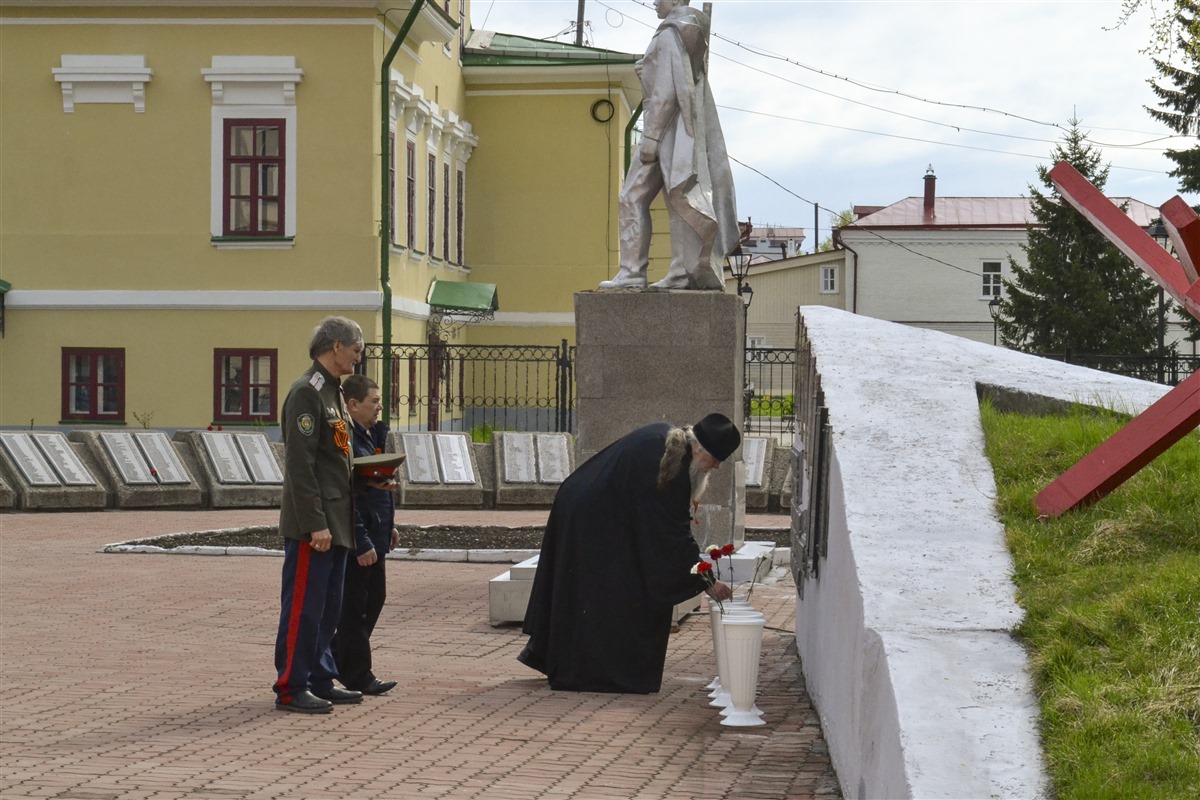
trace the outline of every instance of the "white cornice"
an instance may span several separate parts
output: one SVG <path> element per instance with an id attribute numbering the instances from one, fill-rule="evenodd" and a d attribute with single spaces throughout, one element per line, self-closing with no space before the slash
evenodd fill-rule
<path id="1" fill-rule="evenodd" d="M 519 327 L 533 327 L 558 326 L 575 327 L 575 316 L 573 312 L 504 312 L 496 311 L 494 319 L 478 323 L 484 326 Z"/>
<path id="2" fill-rule="evenodd" d="M 10 310 L 146 310 L 169 309 L 192 310 L 283 310 L 338 309 L 378 311 L 381 307 L 381 294 L 375 291 L 308 291 L 134 290 L 12 290 L 7 293 L 6 304 Z"/>
<path id="3" fill-rule="evenodd" d="M 379 4 L 374 0 L 257 0 L 250 2 L 243 0 L 151 0 L 4 0 L 3 4 L 5 8 L 35 8 L 39 7 L 56 8 L 78 7 L 91 8 L 134 7 L 176 8 L 193 7 L 219 7 L 242 8 L 255 6 L 279 8 L 299 7 L 304 8 L 317 8 L 330 7 L 346 9 L 366 8 L 375 8 Z"/>

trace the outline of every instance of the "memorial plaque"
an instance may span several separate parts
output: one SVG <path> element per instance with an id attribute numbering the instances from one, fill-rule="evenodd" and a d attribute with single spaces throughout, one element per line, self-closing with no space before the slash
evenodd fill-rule
<path id="1" fill-rule="evenodd" d="M 160 431 L 144 431 L 133 435 L 160 483 L 165 484 L 189 484 L 192 482 L 166 434 Z"/>
<path id="2" fill-rule="evenodd" d="M 744 442 L 743 451 L 743 457 L 746 467 L 746 487 L 762 487 L 764 477 L 767 446 L 767 440 L 763 438 L 747 437 Z"/>
<path id="3" fill-rule="evenodd" d="M 126 432 L 101 432 L 99 436 L 112 461 L 116 466 L 122 480 L 127 485 L 157 484 L 156 478 L 151 474 L 149 466 L 130 433 Z"/>
<path id="4" fill-rule="evenodd" d="M 403 433 L 404 450 L 407 457 L 405 463 L 409 482 L 416 484 L 439 484 L 435 449 L 432 434 L 424 433 Z"/>
<path id="5" fill-rule="evenodd" d="M 71 486 L 96 486 L 96 480 L 78 457 L 65 437 L 60 433 L 46 432 L 48 433 L 32 433 L 31 437 L 48 460 L 64 484 Z"/>
<path id="6" fill-rule="evenodd" d="M 469 451 L 470 444 L 466 436 L 455 434 L 446 434 L 435 437 L 444 484 L 475 484 L 475 478 Z"/>
<path id="7" fill-rule="evenodd" d="M 283 484 L 283 475 L 271 450 L 269 442 L 263 434 L 235 434 L 237 445 L 250 469 L 255 484 Z"/>
<path id="8" fill-rule="evenodd" d="M 238 451 L 231 434 L 208 432 L 201 432 L 200 436 L 210 463 L 214 470 L 219 484 L 251 484 L 252 480 Z"/>
<path id="9" fill-rule="evenodd" d="M 0 441 L 30 486 L 59 486 L 60 481 L 42 455 L 35 447 L 29 434 L 22 432 L 17 433 L 0 433 Z"/>
<path id="10" fill-rule="evenodd" d="M 538 434 L 537 439 L 537 451 L 540 482 L 544 484 L 561 484 L 570 473 L 570 459 L 568 447 L 568 437 L 561 434 Z"/>
<path id="11" fill-rule="evenodd" d="M 527 433 L 503 433 L 501 437 L 505 481 L 509 483 L 534 483 L 536 472 L 534 435 Z"/>

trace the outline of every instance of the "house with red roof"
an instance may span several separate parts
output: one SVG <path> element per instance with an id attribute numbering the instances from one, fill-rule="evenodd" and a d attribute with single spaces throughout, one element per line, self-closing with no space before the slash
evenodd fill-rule
<path id="1" fill-rule="evenodd" d="M 888 206 L 856 207 L 856 220 L 835 230 L 835 244 L 846 251 L 844 287 L 845 310 L 872 317 L 937 330 L 988 343 L 994 342 L 995 329 L 988 302 L 1002 294 L 1004 281 L 1011 278 L 1010 258 L 1022 265 L 1027 264 L 1024 249 L 1028 226 L 1037 224 L 1030 197 L 943 197 L 936 194 L 936 177 L 931 166 L 925 174 L 923 195 L 905 198 Z M 1156 207 L 1133 198 L 1113 198 L 1140 227 L 1148 227 L 1161 214 Z M 1170 330 L 1168 341 L 1176 339 L 1177 329 Z"/>

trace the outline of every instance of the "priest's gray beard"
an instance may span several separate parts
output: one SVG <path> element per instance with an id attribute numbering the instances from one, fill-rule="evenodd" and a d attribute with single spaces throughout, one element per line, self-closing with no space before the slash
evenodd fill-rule
<path id="1" fill-rule="evenodd" d="M 709 472 L 701 468 L 697 461 L 694 460 L 689 463 L 689 475 L 691 487 L 691 499 L 693 503 L 697 502 L 706 489 Z"/>

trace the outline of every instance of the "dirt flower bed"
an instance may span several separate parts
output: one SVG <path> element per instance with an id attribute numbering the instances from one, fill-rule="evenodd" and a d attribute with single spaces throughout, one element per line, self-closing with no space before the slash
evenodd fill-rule
<path id="1" fill-rule="evenodd" d="M 425 526 L 401 525 L 399 546 L 403 549 L 540 549 L 544 526 L 505 527 L 497 526 Z M 276 526 L 256 526 L 246 528 L 184 533 L 126 542 L 126 544 L 148 545 L 171 549 L 183 546 L 244 547 L 255 547 L 268 550 L 283 550 Z M 772 541 L 781 546 L 790 546 L 790 535 L 787 530 L 769 529 L 751 529 L 745 534 L 748 541 Z"/>

